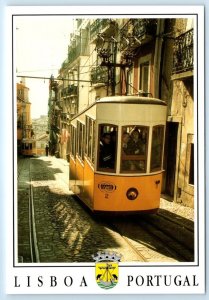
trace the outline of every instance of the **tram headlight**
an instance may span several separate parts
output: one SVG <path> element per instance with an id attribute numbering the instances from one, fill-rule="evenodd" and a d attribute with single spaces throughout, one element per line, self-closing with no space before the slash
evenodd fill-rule
<path id="1" fill-rule="evenodd" d="M 126 194 L 127 198 L 130 200 L 135 200 L 137 198 L 138 194 L 138 190 L 135 188 L 129 188 Z"/>

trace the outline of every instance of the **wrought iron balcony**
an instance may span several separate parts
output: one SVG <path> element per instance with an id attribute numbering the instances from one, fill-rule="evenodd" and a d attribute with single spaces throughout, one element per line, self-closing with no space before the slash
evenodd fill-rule
<path id="1" fill-rule="evenodd" d="M 81 35 L 76 38 L 76 43 L 75 40 L 69 48 L 68 53 L 68 59 L 66 64 L 62 67 L 64 67 L 68 64 L 72 63 L 75 60 L 80 56 L 85 56 L 89 55 L 89 42 L 87 36 L 87 32 L 88 31 L 84 30 L 79 34 Z"/>
<path id="2" fill-rule="evenodd" d="M 71 96 L 73 95 L 77 95 L 78 91 L 77 93 L 77 86 L 76 86 L 73 84 L 72 84 L 67 87 L 62 89 L 61 93 L 61 97 Z"/>
<path id="3" fill-rule="evenodd" d="M 68 53 L 68 61 L 69 65 L 71 63 L 81 55 L 81 49 L 80 44 L 75 47 L 71 46 Z"/>
<path id="4" fill-rule="evenodd" d="M 120 33 L 120 50 L 123 51 L 132 51 L 139 47 L 139 46 L 148 42 L 156 35 L 157 23 L 157 19 L 129 19 L 129 21 L 121 28 Z"/>
<path id="5" fill-rule="evenodd" d="M 108 31 L 110 35 L 114 35 L 114 32 L 116 28 L 116 23 L 111 19 L 95 19 L 95 20 L 90 26 L 90 40 L 92 41 L 96 39 L 98 34 L 100 33 L 104 33 L 105 32 L 108 36 Z"/>
<path id="6" fill-rule="evenodd" d="M 78 87 L 76 85 L 72 84 L 68 86 L 68 91 L 69 95 L 77 95 L 78 91 L 77 93 Z"/>
<path id="7" fill-rule="evenodd" d="M 175 39 L 174 48 L 173 67 L 173 74 L 175 74 L 185 72 L 192 70 L 193 70 L 193 29 L 190 30 L 182 34 Z"/>
<path id="8" fill-rule="evenodd" d="M 91 69 L 91 78 L 92 84 L 103 83 L 107 83 L 108 81 L 108 75 L 107 68 L 105 67 L 98 66 L 96 67 Z"/>

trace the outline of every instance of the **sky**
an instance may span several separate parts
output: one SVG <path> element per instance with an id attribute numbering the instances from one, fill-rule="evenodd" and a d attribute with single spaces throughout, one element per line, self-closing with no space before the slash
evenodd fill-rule
<path id="1" fill-rule="evenodd" d="M 16 16 L 14 19 L 14 59 L 16 72 L 16 75 L 21 76 L 50 77 L 52 73 L 56 77 L 63 62 L 67 57 L 68 47 L 70 43 L 70 35 L 73 31 L 73 21 L 72 17 L 62 16 Z M 31 118 L 37 118 L 41 115 L 47 115 L 48 109 L 49 83 L 49 79 L 29 79 L 25 78 L 25 84 L 29 89 L 29 101 L 32 103 L 31 108 Z M 21 78 L 17 77 L 16 82 L 20 82 Z"/>

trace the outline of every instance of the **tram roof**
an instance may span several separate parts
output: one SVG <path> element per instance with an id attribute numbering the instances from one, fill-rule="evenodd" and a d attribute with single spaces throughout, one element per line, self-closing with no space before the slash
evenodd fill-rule
<path id="1" fill-rule="evenodd" d="M 104 97 L 96 101 L 96 103 L 119 103 L 136 104 L 149 104 L 162 105 L 166 106 L 167 105 L 165 101 L 155 98 L 148 97 L 132 96 L 112 96 L 108 97 Z"/>
<path id="2" fill-rule="evenodd" d="M 31 143 L 36 141 L 37 140 L 30 138 L 32 139 L 28 138 L 23 138 L 22 141 L 22 143 Z"/>
<path id="3" fill-rule="evenodd" d="M 108 97 L 103 97 L 99 99 L 86 108 L 82 111 L 75 115 L 71 120 L 75 119 L 76 118 L 80 115 L 82 114 L 90 108 L 97 104 L 103 103 L 120 104 L 118 103 L 129 104 L 139 104 L 154 105 L 158 105 L 167 106 L 166 102 L 162 100 L 156 98 L 135 96 L 106 96 Z"/>

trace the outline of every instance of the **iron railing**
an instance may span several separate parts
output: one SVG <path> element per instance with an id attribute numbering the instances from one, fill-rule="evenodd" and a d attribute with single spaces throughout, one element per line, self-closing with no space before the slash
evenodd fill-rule
<path id="1" fill-rule="evenodd" d="M 61 97 L 73 95 L 77 95 L 78 91 L 77 92 L 78 87 L 76 85 L 72 84 L 67 87 L 62 89 L 61 93 Z"/>
<path id="2" fill-rule="evenodd" d="M 105 67 L 98 66 L 96 67 L 91 69 L 91 81 L 93 84 L 100 83 L 107 83 L 108 81 L 108 75 L 107 68 Z"/>
<path id="3" fill-rule="evenodd" d="M 151 37 L 156 35 L 157 23 L 157 19 L 129 19 L 129 21 L 121 28 L 120 33 L 120 47 L 121 51 L 132 48 L 133 49 L 137 48 L 143 43 L 150 41 Z"/>
<path id="4" fill-rule="evenodd" d="M 185 71 L 193 70 L 193 63 L 194 65 L 193 58 L 193 29 L 190 30 L 182 34 L 175 39 L 174 48 L 173 67 L 173 74 L 178 73 L 187 72 Z"/>
<path id="5" fill-rule="evenodd" d="M 93 40 L 96 38 L 98 34 L 111 24 L 111 19 L 95 19 L 95 20 L 90 26 L 90 39 Z"/>

